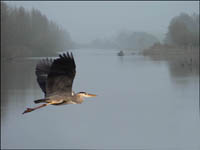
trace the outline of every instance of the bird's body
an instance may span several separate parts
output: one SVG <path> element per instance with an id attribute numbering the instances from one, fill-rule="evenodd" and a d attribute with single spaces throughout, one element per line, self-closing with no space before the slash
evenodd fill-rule
<path id="1" fill-rule="evenodd" d="M 35 73 L 36 73 L 38 83 L 40 87 L 44 93 L 45 97 L 43 99 L 39 99 L 34 101 L 36 103 L 46 103 L 44 104 L 34 108 L 28 108 L 25 112 L 24 110 L 23 114 L 48 105 L 50 104 L 53 105 L 76 104 L 81 104 L 83 101 L 83 97 L 90 97 L 97 96 L 93 94 L 89 94 L 85 92 L 74 93 L 72 90 L 73 81 L 76 73 L 76 67 L 74 59 L 72 53 L 70 54 L 67 52 L 66 54 L 64 53 L 54 60 L 52 59 L 48 59 L 48 58 L 41 61 L 37 64 Z"/>
<path id="2" fill-rule="evenodd" d="M 34 102 L 37 103 L 43 103 L 41 102 L 46 103 L 52 103 L 52 105 L 57 105 L 72 104 L 81 104 L 83 101 L 83 97 L 78 95 L 60 95 L 57 94 L 47 97 L 44 99 L 35 100 Z"/>

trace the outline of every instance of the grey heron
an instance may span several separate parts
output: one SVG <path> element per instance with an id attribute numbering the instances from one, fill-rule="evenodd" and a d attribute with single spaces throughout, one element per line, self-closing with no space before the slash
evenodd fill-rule
<path id="1" fill-rule="evenodd" d="M 72 91 L 73 80 L 74 80 L 76 72 L 76 66 L 72 52 L 71 54 L 67 52 L 59 55 L 59 58 L 55 59 L 51 59 L 47 58 L 40 61 L 36 66 L 35 72 L 37 77 L 37 81 L 40 87 L 44 93 L 44 98 L 33 101 L 37 104 L 40 103 L 45 103 L 41 105 L 33 108 L 27 108 L 22 114 L 26 113 L 31 112 L 37 109 L 44 107 L 48 105 L 54 105 L 75 104 L 80 104 L 83 102 L 83 98 L 86 97 L 93 97 L 97 95 L 93 94 L 89 94 L 85 92 L 80 92 L 76 93 Z"/>

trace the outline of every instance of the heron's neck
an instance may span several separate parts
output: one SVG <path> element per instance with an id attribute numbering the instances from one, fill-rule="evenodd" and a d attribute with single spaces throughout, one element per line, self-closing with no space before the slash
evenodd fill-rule
<path id="1" fill-rule="evenodd" d="M 75 101 L 77 102 L 75 103 L 81 104 L 83 101 L 83 96 L 79 95 L 76 95 Z"/>

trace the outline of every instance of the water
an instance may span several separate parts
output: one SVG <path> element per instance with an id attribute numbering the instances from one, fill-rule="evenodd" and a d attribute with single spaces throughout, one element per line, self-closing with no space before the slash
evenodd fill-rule
<path id="1" fill-rule="evenodd" d="M 120 57 L 116 55 L 118 51 L 112 50 L 94 50 L 81 49 L 73 51 L 77 67 L 77 73 L 74 82 L 73 88 L 76 92 L 83 91 L 99 95 L 95 98 L 86 99 L 83 104 L 79 105 L 49 106 L 24 115 L 20 114 L 28 107 L 35 107 L 33 100 L 44 97 L 42 92 L 37 84 L 34 69 L 39 58 L 33 58 L 19 59 L 13 62 L 4 63 L 2 66 L 1 77 L 1 148 L 24 148 L 28 149 L 33 148 L 48 148 L 60 148 L 87 148 L 98 149 L 119 148 L 123 149 L 127 148 L 134 149 L 171 149 L 175 150 L 184 149 L 200 149 L 199 110 L 199 75 L 191 70 L 184 70 L 177 66 L 174 70 L 175 64 L 164 61 L 154 61 L 149 58 L 135 55 L 131 55 Z"/>

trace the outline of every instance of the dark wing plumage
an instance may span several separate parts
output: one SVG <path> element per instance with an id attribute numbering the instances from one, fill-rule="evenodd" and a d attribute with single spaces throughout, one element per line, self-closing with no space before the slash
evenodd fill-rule
<path id="1" fill-rule="evenodd" d="M 40 87 L 45 94 L 46 96 L 46 89 L 47 77 L 49 73 L 51 65 L 52 65 L 53 61 L 53 59 L 47 59 L 49 58 L 45 59 L 44 59 L 39 62 L 36 66 L 36 68 L 35 72 L 37 77 L 37 81 Z"/>
<path id="2" fill-rule="evenodd" d="M 59 55 L 59 58 L 55 59 L 52 64 L 47 78 L 47 95 L 52 95 L 50 94 L 55 93 L 59 94 L 63 93 L 67 94 L 67 93 L 71 95 L 72 93 L 72 86 L 73 82 L 76 72 L 76 67 L 72 52 L 70 55 L 68 52 Z"/>

